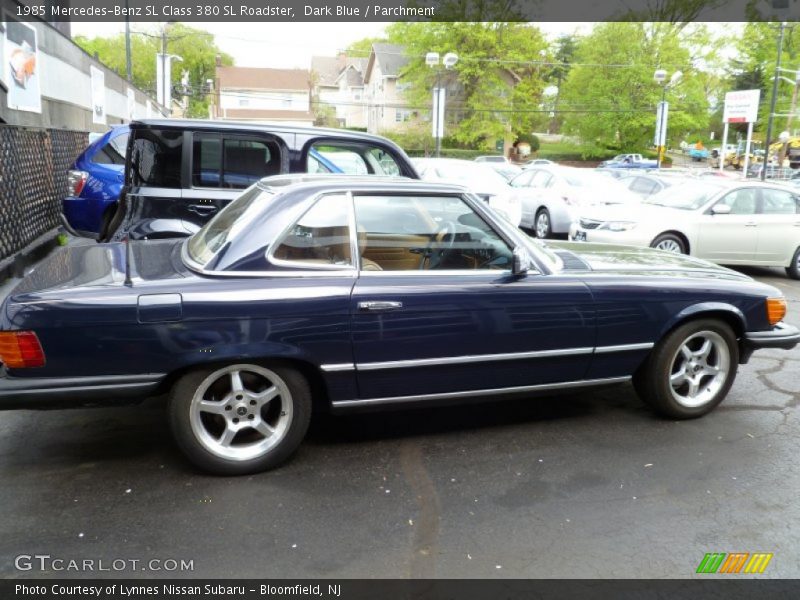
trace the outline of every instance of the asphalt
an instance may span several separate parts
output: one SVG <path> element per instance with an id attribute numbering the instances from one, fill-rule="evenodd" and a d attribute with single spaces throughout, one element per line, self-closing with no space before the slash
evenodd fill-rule
<path id="1" fill-rule="evenodd" d="M 715 412 L 699 420 L 678 422 L 656 418 L 626 385 L 605 391 L 403 412 L 316 418 L 297 455 L 281 469 L 250 477 L 222 478 L 198 474 L 172 443 L 162 406 L 41 412 L 11 411 L 0 416 L 0 577 L 82 576 L 317 577 L 578 578 L 593 577 L 691 578 L 706 552 L 774 552 L 763 577 L 798 577 L 800 552 L 800 471 L 797 442 L 800 437 L 800 349 L 762 351 L 743 367 L 728 398 Z M 127 568 L 123 572 L 18 571 L 13 564 L 18 554 L 98 560 L 193 560 L 194 571 L 169 573 Z M 800 323 L 800 282 L 789 281 L 780 270 L 746 269 L 747 273 L 782 289 L 789 300 L 789 322 Z"/>

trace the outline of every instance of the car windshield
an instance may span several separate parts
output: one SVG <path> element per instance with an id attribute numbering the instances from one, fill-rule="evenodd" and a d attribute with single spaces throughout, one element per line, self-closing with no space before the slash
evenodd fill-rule
<path id="1" fill-rule="evenodd" d="M 188 254 L 192 260 L 202 265 L 206 265 L 225 244 L 228 240 L 233 238 L 237 232 L 248 219 L 244 218 L 251 208 L 269 202 L 274 195 L 272 191 L 264 190 L 255 184 L 243 192 L 240 196 L 221 211 L 195 234 L 190 239 L 188 243 Z"/>
<path id="2" fill-rule="evenodd" d="M 669 187 L 654 195 L 647 199 L 643 200 L 643 204 L 647 204 L 661 206 L 683 210 L 695 210 L 703 206 L 722 190 L 724 186 L 716 185 L 710 182 L 699 181 L 695 182 L 677 185 Z"/>

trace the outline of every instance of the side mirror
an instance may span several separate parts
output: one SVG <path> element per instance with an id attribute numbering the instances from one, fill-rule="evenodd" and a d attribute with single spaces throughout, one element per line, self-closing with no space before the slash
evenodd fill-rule
<path id="1" fill-rule="evenodd" d="M 731 213 L 731 207 L 725 204 L 717 203 L 711 208 L 711 213 L 715 215 L 722 215 Z"/>
<path id="2" fill-rule="evenodd" d="M 513 276 L 518 277 L 525 276 L 530 269 L 530 263 L 531 265 L 530 257 L 526 250 L 520 247 L 518 247 L 513 250 L 512 266 L 511 272 Z"/>

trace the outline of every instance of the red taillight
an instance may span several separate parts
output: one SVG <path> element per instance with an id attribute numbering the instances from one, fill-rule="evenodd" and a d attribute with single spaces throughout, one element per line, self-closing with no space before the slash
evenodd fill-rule
<path id="1" fill-rule="evenodd" d="M 88 178 L 88 173 L 84 171 L 74 170 L 69 170 L 67 176 L 69 195 L 75 197 L 79 196 L 83 189 Z"/>
<path id="2" fill-rule="evenodd" d="M 28 331 L 14 331 L 12 332 L 0 332 L 0 360 L 6 367 L 15 369 L 41 367 L 45 366 L 45 356 L 38 338 L 34 332 Z"/>

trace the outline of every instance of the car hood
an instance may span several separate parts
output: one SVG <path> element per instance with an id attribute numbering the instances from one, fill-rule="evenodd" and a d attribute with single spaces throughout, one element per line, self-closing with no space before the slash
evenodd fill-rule
<path id="1" fill-rule="evenodd" d="M 691 277 L 707 277 L 723 279 L 751 280 L 748 276 L 704 260 L 689 256 L 645 248 L 623 245 L 600 244 L 580 242 L 550 242 L 546 245 L 561 257 L 567 270 L 581 270 L 578 264 L 583 263 L 583 269 L 595 272 L 626 274 L 656 274 L 666 276 Z"/>
<path id="2" fill-rule="evenodd" d="M 13 300 L 24 301 L 43 294 L 59 296 L 64 290 L 117 287 L 125 285 L 127 259 L 131 258 L 129 274 L 134 287 L 138 283 L 187 277 L 191 275 L 183 266 L 180 257 L 181 238 L 160 241 L 130 242 L 130 248 L 126 248 L 126 243 L 119 243 L 79 245 L 61 248 L 35 267 L 10 294 Z"/>

